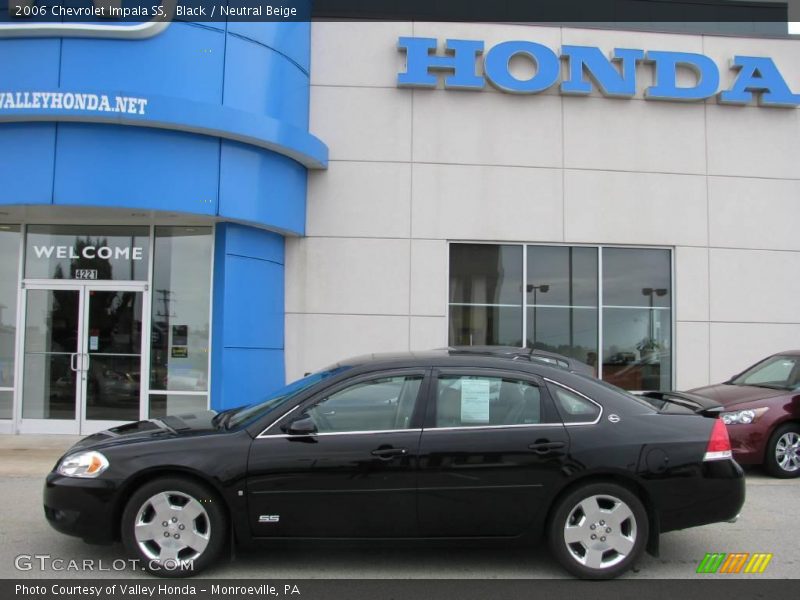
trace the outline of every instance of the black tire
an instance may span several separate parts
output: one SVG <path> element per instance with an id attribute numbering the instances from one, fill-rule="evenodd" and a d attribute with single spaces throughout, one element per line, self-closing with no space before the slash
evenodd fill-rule
<path id="1" fill-rule="evenodd" d="M 639 498 L 625 487 L 612 483 L 590 483 L 573 490 L 560 500 L 551 514 L 551 520 L 548 526 L 548 541 L 551 552 L 564 569 L 582 579 L 612 579 L 627 571 L 643 554 L 649 534 L 649 524 L 647 512 Z M 592 510 L 592 498 L 597 506 L 597 512 Z M 568 524 L 572 532 L 567 532 Z"/>
<path id="2" fill-rule="evenodd" d="M 145 483 L 133 493 L 123 512 L 121 520 L 121 539 L 128 553 L 140 561 L 136 568 L 143 568 L 152 574 L 161 577 L 187 577 L 201 572 L 214 562 L 225 545 L 229 532 L 227 514 L 218 496 L 206 486 L 187 478 L 177 477 L 164 477 Z M 139 531 L 137 540 L 137 522 Z"/>
<path id="3" fill-rule="evenodd" d="M 778 447 L 779 443 L 783 444 L 790 439 L 800 440 L 800 426 L 796 423 L 787 423 L 777 428 L 770 437 L 765 450 L 765 460 L 764 465 L 767 472 L 773 477 L 786 479 L 793 478 L 800 476 L 800 455 L 797 448 L 789 449 L 794 460 L 785 460 L 783 467 L 778 456 Z"/>

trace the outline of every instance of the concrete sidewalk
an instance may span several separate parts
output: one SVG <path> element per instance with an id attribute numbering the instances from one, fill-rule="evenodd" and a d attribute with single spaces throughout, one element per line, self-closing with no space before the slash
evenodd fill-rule
<path id="1" fill-rule="evenodd" d="M 72 445 L 83 437 L 75 435 L 36 435 L 28 434 L 22 435 L 0 434 L 0 476 L 45 476 L 54 466 L 59 457 Z"/>

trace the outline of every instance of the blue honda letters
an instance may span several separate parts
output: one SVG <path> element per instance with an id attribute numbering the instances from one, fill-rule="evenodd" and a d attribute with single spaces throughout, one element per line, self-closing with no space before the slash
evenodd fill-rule
<path id="1" fill-rule="evenodd" d="M 652 84 L 643 91 L 647 100 L 702 101 L 717 95 L 721 104 L 744 105 L 752 102 L 754 93 L 759 105 L 773 107 L 795 107 L 800 105 L 800 95 L 792 92 L 772 59 L 767 57 L 734 56 L 730 67 L 738 74 L 730 89 L 719 91 L 720 73 L 716 63 L 707 56 L 695 53 L 615 48 L 610 59 L 597 47 L 563 45 L 560 56 L 546 46 L 530 41 L 508 41 L 497 44 L 484 53 L 484 41 L 446 39 L 444 54 L 437 54 L 436 38 L 399 37 L 398 48 L 407 53 L 407 69 L 397 76 L 397 87 L 436 88 L 439 72 L 444 74 L 445 89 L 482 90 L 487 81 L 501 91 L 519 94 L 535 94 L 548 89 L 557 83 L 561 73 L 561 59 L 566 63 L 564 78 L 559 87 L 561 93 L 567 95 L 589 95 L 594 86 L 603 94 L 611 97 L 630 98 L 636 94 L 637 63 L 650 63 L 653 68 Z M 509 68 L 511 60 L 518 56 L 526 58 L 536 65 L 535 75 L 521 80 Z M 678 85 L 679 69 L 689 69 L 696 77 L 691 85 Z M 476 65 L 483 54 L 483 75 L 478 75 Z"/>

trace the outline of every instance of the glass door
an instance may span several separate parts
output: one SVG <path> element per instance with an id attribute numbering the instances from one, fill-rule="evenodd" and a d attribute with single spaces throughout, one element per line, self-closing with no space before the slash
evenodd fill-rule
<path id="1" fill-rule="evenodd" d="M 81 420 L 81 433 L 91 433 L 126 422 L 139 420 L 142 394 L 141 378 L 143 357 L 142 346 L 144 290 L 141 286 L 119 287 L 110 288 L 90 285 L 84 289 L 84 329 L 81 368 L 84 390 L 84 407 Z"/>
<path id="2" fill-rule="evenodd" d="M 62 286 L 47 288 L 31 286 L 26 288 L 22 391 L 21 432 L 52 433 L 79 433 L 78 414 L 81 379 L 79 369 L 81 338 L 81 286 Z"/>
<path id="3" fill-rule="evenodd" d="M 144 284 L 107 284 L 27 284 L 25 292 L 25 332 L 24 336 L 21 432 L 88 434 L 142 418 L 143 394 L 141 382 L 143 359 L 143 312 L 146 305 Z"/>

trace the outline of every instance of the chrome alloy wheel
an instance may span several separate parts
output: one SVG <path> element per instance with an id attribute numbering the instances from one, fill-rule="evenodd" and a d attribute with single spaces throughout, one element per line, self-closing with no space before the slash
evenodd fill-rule
<path id="1" fill-rule="evenodd" d="M 609 495 L 593 495 L 582 500 L 570 510 L 563 532 L 564 540 L 570 556 L 580 564 L 593 569 L 605 569 L 615 566 L 625 559 L 634 549 L 637 533 L 636 519 L 630 507 L 620 499 Z"/>
<path id="2" fill-rule="evenodd" d="M 210 520 L 207 512 L 199 501 L 186 493 L 177 491 L 164 491 L 154 495 L 144 502 L 137 513 L 134 526 L 134 534 L 137 545 L 143 554 L 152 560 L 162 563 L 197 559 L 203 552 L 209 543 L 211 533 Z"/>
<path id="3" fill-rule="evenodd" d="M 800 467 L 800 435 L 793 431 L 788 431 L 777 440 L 775 448 L 775 458 L 778 465 L 783 471 L 790 472 L 796 472 Z"/>

